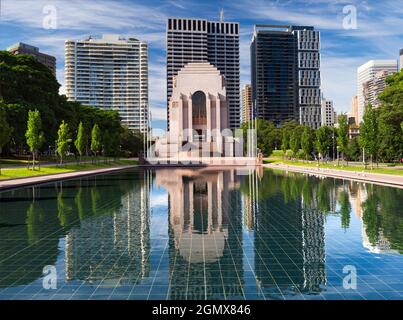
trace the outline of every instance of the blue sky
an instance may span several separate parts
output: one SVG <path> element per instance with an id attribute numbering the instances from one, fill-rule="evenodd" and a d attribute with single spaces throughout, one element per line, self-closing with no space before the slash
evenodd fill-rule
<path id="1" fill-rule="evenodd" d="M 349 0 L 345 1 L 333 0 L 284 0 L 280 1 L 244 0 L 220 1 L 178 0 L 174 1 L 104 0 L 0 0 L 1 7 L 0 20 L 0 48 L 4 49 L 14 43 L 19 41 L 38 46 L 41 51 L 57 56 L 57 79 L 63 86 L 64 80 L 64 40 L 69 39 L 82 39 L 90 35 L 98 36 L 104 33 L 114 33 L 119 35 L 136 37 L 149 43 L 149 64 L 150 104 L 154 121 L 153 127 L 165 128 L 166 109 L 165 32 L 167 16 L 204 18 L 218 21 L 220 8 L 224 9 L 225 21 L 236 21 L 241 23 L 241 84 L 250 82 L 250 63 L 249 46 L 253 30 L 253 25 L 257 23 L 276 24 L 312 25 L 321 32 L 321 57 L 322 91 L 326 98 L 334 100 L 337 112 L 350 111 L 351 99 L 356 90 L 356 68 L 370 59 L 398 59 L 399 49 L 403 48 L 403 2 L 398 0 Z M 342 9 L 347 5 L 353 5 L 357 12 L 357 29 L 343 29 L 343 20 L 346 15 Z M 49 5 L 56 7 L 56 29 L 44 29 L 43 23 L 47 16 Z"/>

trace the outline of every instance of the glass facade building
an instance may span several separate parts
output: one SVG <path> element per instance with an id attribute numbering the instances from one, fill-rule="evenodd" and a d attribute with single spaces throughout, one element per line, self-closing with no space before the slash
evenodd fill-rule
<path id="1" fill-rule="evenodd" d="M 303 124 L 316 128 L 320 126 L 321 120 L 320 65 L 320 37 L 319 32 L 308 26 L 287 26 L 255 25 L 251 46 L 252 99 L 257 117 L 272 121 L 279 126 L 287 120 L 295 120 Z"/>

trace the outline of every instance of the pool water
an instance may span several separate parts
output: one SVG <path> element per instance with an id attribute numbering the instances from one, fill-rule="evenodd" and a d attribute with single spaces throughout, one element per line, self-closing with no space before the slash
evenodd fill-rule
<path id="1" fill-rule="evenodd" d="M 249 170 L 198 168 L 169 168 L 150 171 L 138 169 L 12 190 L 0 193 L 0 299 L 294 299 L 403 299 L 403 190 L 363 183 L 267 170 Z"/>

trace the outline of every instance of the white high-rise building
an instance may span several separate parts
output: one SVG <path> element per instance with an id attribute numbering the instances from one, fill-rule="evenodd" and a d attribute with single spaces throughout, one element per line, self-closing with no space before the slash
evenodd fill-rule
<path id="1" fill-rule="evenodd" d="M 333 102 L 332 100 L 329 100 L 322 98 L 321 107 L 321 125 L 324 126 L 334 126 L 334 125 L 337 121 L 336 116 L 336 112 L 334 111 Z"/>
<path id="2" fill-rule="evenodd" d="M 358 110 L 358 119 L 357 124 L 361 123 L 363 118 L 366 103 L 371 102 L 367 99 L 366 101 L 365 97 L 374 97 L 375 100 L 377 96 L 382 90 L 382 86 L 379 85 L 379 83 L 376 85 L 371 85 L 371 82 L 376 82 L 376 78 L 382 73 L 384 77 L 385 74 L 391 74 L 397 71 L 397 60 L 371 60 L 357 68 L 357 88 Z"/>
<path id="3" fill-rule="evenodd" d="M 84 40 L 66 40 L 65 45 L 65 78 L 66 94 L 69 100 L 74 101 L 108 110 L 115 110 L 119 113 L 122 123 L 127 125 L 130 129 L 138 129 L 146 133 L 148 122 L 148 44 L 134 38 L 123 39 L 117 35 L 103 35 L 101 39 L 90 37 Z"/>

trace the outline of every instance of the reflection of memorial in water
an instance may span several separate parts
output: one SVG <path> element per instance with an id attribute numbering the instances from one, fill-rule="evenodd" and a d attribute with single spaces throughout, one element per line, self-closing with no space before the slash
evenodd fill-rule
<path id="1" fill-rule="evenodd" d="M 243 296 L 242 289 L 243 283 L 242 276 L 242 240 L 241 199 L 239 191 L 235 190 L 237 185 L 235 172 L 231 170 L 221 170 L 205 168 L 200 170 L 188 169 L 166 170 L 162 169 L 156 171 L 156 184 L 165 188 L 169 194 L 169 218 L 170 226 L 169 231 L 170 243 L 169 247 L 170 265 L 170 299 L 203 299 L 239 297 Z"/>
<path id="2" fill-rule="evenodd" d="M 113 287 L 120 285 L 136 283 L 149 275 L 150 227 L 150 209 L 149 198 L 150 178 L 146 171 L 144 185 L 137 182 L 128 185 L 129 189 L 122 193 L 118 193 L 115 197 L 111 197 L 112 190 L 105 190 L 109 194 L 104 194 L 101 189 L 86 190 L 89 195 L 89 199 L 82 199 L 92 201 L 92 210 L 99 211 L 104 210 L 108 211 L 108 202 L 101 202 L 106 197 L 110 197 L 110 202 L 118 203 L 118 208 L 107 214 L 98 214 L 93 211 L 93 216 L 82 221 L 80 226 L 71 229 L 66 237 L 66 280 L 82 280 L 90 282 L 102 281 L 102 286 Z"/>
<path id="3" fill-rule="evenodd" d="M 255 255 L 255 272 L 259 286 L 265 294 L 273 298 L 282 298 L 282 295 L 293 295 L 301 293 L 313 294 L 321 291 L 321 286 L 326 283 L 325 264 L 324 214 L 318 208 L 314 201 L 306 202 L 300 192 L 304 185 L 304 177 L 299 181 L 294 177 L 273 175 L 270 181 L 263 181 L 267 192 L 265 197 L 260 199 L 256 213 L 254 245 Z M 292 195 L 293 190 L 300 190 Z M 291 195 L 284 191 L 290 190 Z M 316 198 L 314 193 L 312 199 Z"/>

